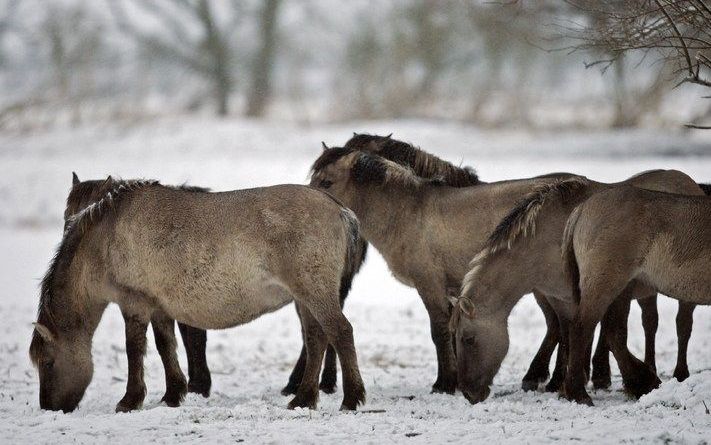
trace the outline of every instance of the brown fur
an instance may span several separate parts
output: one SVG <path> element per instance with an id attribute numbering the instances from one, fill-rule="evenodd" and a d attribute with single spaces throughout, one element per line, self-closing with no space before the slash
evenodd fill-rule
<path id="1" fill-rule="evenodd" d="M 701 193 L 700 189 L 688 176 L 676 171 L 650 171 L 636 176 L 620 184 L 603 184 L 578 177 L 565 180 L 535 191 L 517 205 L 505 218 L 473 261 L 462 288 L 461 299 L 466 299 L 475 310 L 472 317 L 460 317 L 456 333 L 458 355 L 460 388 L 471 402 L 476 403 L 486 398 L 491 383 L 508 349 L 507 318 L 512 308 L 522 296 L 533 291 L 550 297 L 549 301 L 558 315 L 562 331 L 566 331 L 576 303 L 560 252 L 560 247 L 564 242 L 564 226 L 575 206 L 601 191 L 626 185 L 672 191 L 692 195 Z M 566 345 L 562 344 L 554 376 L 548 386 L 548 390 L 557 390 L 562 382 Z M 621 336 L 616 334 L 607 339 L 615 349 L 618 360 L 626 360 L 630 356 L 622 355 L 626 349 L 620 342 Z M 630 290 L 630 298 L 650 297 L 655 294 L 653 289 L 643 286 Z M 619 328 L 609 323 L 614 332 L 619 332 Z M 537 230 L 535 235 L 531 232 L 534 226 Z"/>
<path id="2" fill-rule="evenodd" d="M 157 312 L 200 329 L 224 328 L 247 322 L 264 313 L 276 310 L 294 299 L 298 305 L 308 350 L 306 370 L 298 392 L 288 406 L 315 407 L 318 395 L 318 374 L 327 343 L 335 345 L 344 374 L 344 409 L 355 409 L 365 398 L 353 345 L 352 328 L 339 309 L 338 294 L 340 277 L 358 250 L 353 243 L 358 238 L 356 216 L 326 195 L 303 186 L 288 185 L 213 194 L 193 193 L 161 185 L 154 181 L 108 181 L 102 184 L 104 194 L 68 219 L 65 234 L 43 283 L 36 327 L 29 352 L 40 373 L 40 404 L 43 408 L 70 411 L 76 407 L 92 377 L 91 338 L 108 302 L 118 303 L 126 322 L 129 375 L 127 393 L 117 407 L 118 411 L 138 408 L 145 394 L 142 371 L 146 325 Z"/>
<path id="3" fill-rule="evenodd" d="M 337 147 L 325 150 L 313 164 L 311 184 L 330 192 L 355 212 L 361 222 L 362 233 L 383 255 L 395 277 L 402 282 L 417 289 L 430 315 L 431 329 L 438 356 L 438 376 L 432 391 L 452 393 L 456 387 L 456 364 L 448 326 L 450 310 L 448 295 L 460 287 L 472 253 L 480 249 L 490 232 L 512 206 L 537 186 L 558 181 L 559 175 L 547 178 L 511 181 L 460 188 L 450 187 L 440 179 L 419 177 L 410 167 L 401 165 L 370 152 Z"/>
<path id="4" fill-rule="evenodd" d="M 689 196 L 637 189 L 632 187 L 620 187 L 594 196 L 577 208 L 567 222 L 563 250 L 570 273 L 571 284 L 579 295 L 579 304 L 573 323 L 575 335 L 571 335 L 569 369 L 565 385 L 565 395 L 571 400 L 592 404 L 580 377 L 582 345 L 591 337 L 596 323 L 623 303 L 619 295 L 623 290 L 644 285 L 669 296 L 694 305 L 711 303 L 711 281 L 707 277 L 711 261 L 711 200 L 704 196 Z M 624 382 L 634 395 L 641 396 L 660 384 L 636 358 L 629 357 L 630 366 L 620 366 Z M 682 325 L 690 330 L 690 320 L 686 320 Z"/>

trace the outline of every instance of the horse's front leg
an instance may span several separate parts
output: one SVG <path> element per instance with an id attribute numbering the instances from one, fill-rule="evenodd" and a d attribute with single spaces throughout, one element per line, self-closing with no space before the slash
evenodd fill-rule
<path id="1" fill-rule="evenodd" d="M 679 301 L 679 305 L 676 320 L 676 325 L 678 341 L 678 347 L 677 362 L 673 376 L 679 381 L 683 381 L 690 376 L 687 361 L 687 351 L 693 324 L 693 313 L 696 305 L 690 303 Z"/>
<path id="2" fill-rule="evenodd" d="M 165 371 L 166 391 L 162 399 L 168 406 L 175 407 L 179 406 L 187 392 L 187 382 L 179 364 L 176 352 L 176 342 L 174 326 L 174 320 L 170 318 L 164 313 L 160 311 L 156 311 L 151 318 L 151 323 L 155 338 L 156 346 L 161 358 Z"/>
<path id="3" fill-rule="evenodd" d="M 658 327 L 658 320 L 657 297 L 656 292 L 648 297 L 638 299 L 637 301 L 641 309 L 642 321 L 645 337 L 645 355 L 644 362 L 656 372 L 655 339 Z"/>
<path id="4" fill-rule="evenodd" d="M 457 387 L 457 373 L 456 358 L 451 333 L 449 329 L 449 321 L 451 312 L 449 309 L 450 304 L 446 296 L 446 292 L 438 293 L 433 290 L 417 288 L 427 309 L 430 320 L 431 337 L 435 345 L 438 364 L 438 373 L 437 378 L 432 387 L 432 393 L 441 393 L 454 394 Z"/>
<path id="5" fill-rule="evenodd" d="M 545 297 L 534 291 L 534 295 L 544 315 L 547 327 L 547 331 L 539 349 L 531 363 L 527 372 L 522 381 L 522 389 L 526 391 L 536 390 L 539 384 L 544 382 L 548 379 L 550 360 L 559 342 L 559 323 L 553 307 L 549 304 Z"/>
<path id="6" fill-rule="evenodd" d="M 188 359 L 188 373 L 189 377 L 188 390 L 189 392 L 201 394 L 204 397 L 208 397 L 211 389 L 211 375 L 207 364 L 206 355 L 206 350 L 207 334 L 205 330 L 189 326 L 182 323 L 178 323 L 179 328 Z"/>
<path id="7" fill-rule="evenodd" d="M 143 360 L 146 352 L 146 333 L 148 324 L 148 320 L 141 316 L 134 314 L 128 314 L 122 311 L 125 323 L 126 345 L 126 350 L 128 362 L 128 376 L 126 392 L 124 396 L 116 407 L 116 412 L 126 412 L 138 409 L 142 406 L 146 393 L 146 389 L 144 378 Z"/>

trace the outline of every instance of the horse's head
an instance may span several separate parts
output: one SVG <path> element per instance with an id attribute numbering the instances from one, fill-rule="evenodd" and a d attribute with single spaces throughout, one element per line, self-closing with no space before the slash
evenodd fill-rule
<path id="1" fill-rule="evenodd" d="M 499 369 L 508 349 L 509 341 L 506 320 L 500 320 L 496 317 L 479 314 L 474 305 L 468 297 L 452 298 L 453 309 L 449 329 L 455 334 L 456 342 L 457 368 L 458 387 L 469 402 L 475 404 L 485 400 L 489 395 L 492 382 Z"/>
<path id="2" fill-rule="evenodd" d="M 95 202 L 107 193 L 113 187 L 113 180 L 111 176 L 101 180 L 94 180 L 80 181 L 77 175 L 73 171 L 72 176 L 72 187 L 68 196 L 64 214 L 65 230 L 69 219 L 69 218 L 86 207 L 91 203 Z"/>
<path id="3" fill-rule="evenodd" d="M 346 206 L 350 207 L 355 199 L 355 191 L 353 185 L 354 178 L 352 171 L 356 162 L 363 154 L 362 152 L 345 147 L 336 147 L 330 148 L 323 144 L 323 152 L 314 163 L 311 170 L 311 176 L 310 185 L 327 192 L 343 202 Z"/>
<path id="4" fill-rule="evenodd" d="M 93 366 L 91 356 L 91 340 L 85 341 L 74 339 L 69 339 L 43 324 L 36 323 L 30 348 L 30 357 L 39 374 L 40 384 L 40 408 L 50 410 L 68 412 L 73 411 L 79 404 L 92 378 L 93 372 Z"/>

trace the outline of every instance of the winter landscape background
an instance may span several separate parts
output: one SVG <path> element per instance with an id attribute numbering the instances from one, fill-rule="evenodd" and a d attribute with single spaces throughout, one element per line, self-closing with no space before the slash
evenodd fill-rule
<path id="1" fill-rule="evenodd" d="M 112 175 L 128 178 L 156 178 L 165 183 L 187 183 L 225 190 L 281 183 L 304 183 L 323 142 L 340 146 L 355 132 L 391 134 L 455 163 L 474 167 L 485 182 L 569 170 L 602 181 L 618 181 L 652 168 L 678 168 L 700 182 L 711 182 L 711 131 L 684 129 L 684 122 L 706 122 L 710 107 L 701 89 L 687 85 L 674 89 L 675 76 L 650 60 L 623 60 L 623 69 L 584 68 L 597 55 L 542 51 L 542 44 L 559 45 L 549 26 L 552 2 L 524 2 L 513 10 L 485 2 L 394 1 L 382 2 L 279 1 L 115 1 L 0 1 L 0 385 L 0 436 L 4 443 L 283 442 L 427 443 L 484 441 L 541 443 L 553 441 L 703 443 L 711 438 L 711 309 L 698 307 L 689 350 L 690 379 L 680 384 L 671 378 L 676 356 L 675 301 L 661 296 L 656 358 L 663 386 L 636 402 L 623 393 L 619 372 L 613 362 L 613 385 L 610 391 L 592 391 L 595 407 L 578 406 L 549 393 L 520 391 L 520 381 L 544 334 L 545 322 L 531 295 L 519 302 L 509 320 L 511 347 L 488 400 L 473 407 L 461 396 L 429 394 L 437 370 L 426 311 L 415 291 L 396 282 L 374 248 L 355 282 L 345 310 L 352 324 L 370 412 L 340 413 L 341 393 L 321 396 L 318 411 L 286 410 L 288 399 L 279 394 L 297 357 L 301 343 L 298 320 L 291 306 L 234 329 L 208 333 L 208 361 L 214 376 L 210 399 L 190 394 L 180 408 L 168 408 L 159 402 L 164 390 L 163 372 L 150 331 L 146 368 L 148 393 L 143 409 L 126 415 L 112 412 L 125 389 L 126 367 L 123 322 L 116 306 L 108 309 L 94 338 L 95 377 L 77 411 L 67 414 L 39 410 L 38 379 L 27 355 L 38 299 L 38 284 L 61 237 L 63 205 L 75 170 L 82 180 Z M 205 4 L 227 52 L 222 81 L 212 68 L 218 65 L 205 30 Z M 629 323 L 629 346 L 640 358 L 644 351 L 639 309 L 634 304 Z M 274 44 L 265 75 L 260 57 L 271 38 Z M 275 36 L 264 36 L 266 22 L 274 23 Z M 186 371 L 185 353 L 180 345 L 181 364 Z"/>

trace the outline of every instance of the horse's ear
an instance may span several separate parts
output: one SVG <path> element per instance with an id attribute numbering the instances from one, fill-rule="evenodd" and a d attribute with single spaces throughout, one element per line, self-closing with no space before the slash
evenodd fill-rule
<path id="1" fill-rule="evenodd" d="M 72 185 L 74 186 L 80 183 L 80 180 L 78 176 L 75 172 L 72 172 Z"/>
<path id="2" fill-rule="evenodd" d="M 458 297 L 450 296 L 448 299 L 450 303 L 453 307 L 456 307 L 458 303 Z"/>
<path id="3" fill-rule="evenodd" d="M 326 142 L 322 141 L 322 145 L 323 151 L 325 151 L 329 149 L 329 147 L 324 143 Z"/>
<path id="4" fill-rule="evenodd" d="M 393 134 L 394 133 L 391 133 L 387 135 L 386 138 L 387 139 L 391 139 L 391 138 Z"/>
<path id="5" fill-rule="evenodd" d="M 459 299 L 458 303 L 460 309 L 465 316 L 470 319 L 473 319 L 475 314 L 475 309 L 473 304 L 469 298 L 463 297 Z"/>
<path id="6" fill-rule="evenodd" d="M 357 135 L 357 133 L 355 132 L 353 132 L 353 137 L 356 137 Z"/>
<path id="7" fill-rule="evenodd" d="M 33 323 L 36 332 L 42 337 L 45 342 L 49 343 L 53 343 L 55 340 L 54 336 L 51 332 L 47 327 L 40 323 Z"/>
<path id="8" fill-rule="evenodd" d="M 109 186 L 113 183 L 113 179 L 111 175 L 109 175 L 105 181 L 104 180 L 103 186 Z"/>

